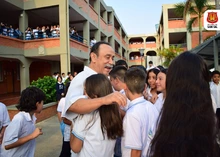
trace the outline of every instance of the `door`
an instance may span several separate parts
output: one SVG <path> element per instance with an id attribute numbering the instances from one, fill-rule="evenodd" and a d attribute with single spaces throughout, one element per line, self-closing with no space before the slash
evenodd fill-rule
<path id="1" fill-rule="evenodd" d="M 6 79 L 7 93 L 12 93 L 13 91 L 13 75 L 12 70 L 7 70 L 6 73 Z"/>

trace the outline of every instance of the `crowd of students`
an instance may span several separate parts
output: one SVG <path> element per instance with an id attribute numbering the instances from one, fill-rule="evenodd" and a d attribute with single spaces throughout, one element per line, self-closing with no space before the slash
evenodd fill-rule
<path id="1" fill-rule="evenodd" d="M 60 37 L 60 27 L 59 25 L 43 26 L 41 27 L 37 26 L 36 28 L 28 27 L 26 28 L 25 32 L 21 32 L 18 27 L 16 29 L 11 25 L 6 24 L 2 22 L 0 24 L 0 35 L 8 36 L 13 38 L 22 39 L 29 40 L 37 39 L 50 38 Z M 84 41 L 83 37 L 80 36 L 77 32 L 76 28 L 71 26 L 69 30 L 69 32 L 70 38 L 71 38 L 78 41 L 83 43 Z"/>
<path id="2" fill-rule="evenodd" d="M 133 66 L 129 68 L 124 60 L 118 60 L 113 68 L 113 60 L 115 52 L 109 44 L 105 42 L 97 42 L 91 49 L 89 66 L 85 66 L 83 71 L 79 73 L 67 87 L 60 100 L 58 106 L 58 117 L 63 135 L 63 143 L 60 157 L 74 156 L 83 157 L 93 156 L 98 157 L 132 157 L 136 156 L 143 157 L 220 157 L 219 137 L 219 123 L 220 95 L 220 86 L 219 81 L 220 77 L 220 73 L 217 71 L 212 72 L 212 79 L 210 84 L 210 76 L 208 68 L 204 61 L 200 56 L 188 52 L 184 52 L 174 59 L 168 69 L 158 66 L 147 70 L 142 66 Z M 21 98 L 18 108 L 21 112 L 13 118 L 11 124 L 7 119 L 3 127 L 5 130 L 3 141 L 4 150 L 12 156 L 33 156 L 35 146 L 34 139 L 42 134 L 41 129 L 33 126 L 34 120 L 33 113 L 40 112 L 44 98 L 44 94 L 32 87 L 22 91 Z M 22 128 L 29 124 L 31 128 L 22 135 Z M 57 80 L 61 83 L 62 77 L 58 75 Z M 27 125 L 23 122 L 25 119 L 29 122 Z M 22 124 L 15 127 L 15 122 Z M 17 128 L 12 132 L 12 127 Z M 26 103 L 22 103 L 24 98 Z M 28 102 L 30 98 L 32 101 Z M 20 115 L 27 115 L 23 117 Z"/>

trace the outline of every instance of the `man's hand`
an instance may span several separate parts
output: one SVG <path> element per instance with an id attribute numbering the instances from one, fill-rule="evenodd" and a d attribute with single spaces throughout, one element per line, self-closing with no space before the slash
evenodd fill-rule
<path id="1" fill-rule="evenodd" d="M 112 93 L 104 97 L 103 96 L 104 103 L 105 105 L 109 105 L 110 104 L 115 103 L 119 105 L 124 107 L 124 105 L 125 107 L 127 103 L 127 99 L 125 95 L 119 92 L 116 91 Z"/>

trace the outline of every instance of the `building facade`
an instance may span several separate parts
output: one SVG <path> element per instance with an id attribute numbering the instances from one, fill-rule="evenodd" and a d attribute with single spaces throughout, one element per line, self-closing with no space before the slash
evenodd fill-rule
<path id="1" fill-rule="evenodd" d="M 16 36 L 11 36 L 10 33 L 4 34 L 4 29 L 0 34 L 0 89 L 5 89 L 0 91 L 0 94 L 19 92 L 26 88 L 32 81 L 44 76 L 47 75 L 51 76 L 55 72 L 66 73 L 76 71 L 78 72 L 82 70 L 84 65 L 89 65 L 89 60 L 90 44 L 91 38 L 95 38 L 96 41 L 105 41 L 110 43 L 116 53 L 115 60 L 121 59 L 128 60 L 128 38 L 124 29 L 112 7 L 106 5 L 103 0 L 30 0 L 19 1 L 9 0 L 7 1 L 1 1 L 0 9 L 1 11 L 0 20 L 4 25 L 4 27 L 9 27 L 11 25 L 13 29 L 19 28 L 23 35 L 18 37 Z M 48 26 L 50 30 L 55 26 L 56 27 L 55 36 L 53 32 L 49 35 L 41 32 Z M 28 27 L 33 31 L 28 35 Z M 36 36 L 35 30 L 40 30 Z M 73 36 L 72 32 L 75 32 Z"/>

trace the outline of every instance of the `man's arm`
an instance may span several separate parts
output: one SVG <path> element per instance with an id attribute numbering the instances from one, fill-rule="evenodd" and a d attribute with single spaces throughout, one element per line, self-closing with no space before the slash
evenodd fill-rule
<path id="1" fill-rule="evenodd" d="M 141 150 L 139 150 L 131 149 L 131 157 L 141 157 Z"/>
<path id="2" fill-rule="evenodd" d="M 72 104 L 68 110 L 69 111 L 76 113 L 81 114 L 89 113 L 95 110 L 101 106 L 104 105 L 108 105 L 114 103 L 116 103 L 122 106 L 125 106 L 127 101 L 127 97 L 119 92 L 114 92 L 104 97 L 91 99 L 87 99 L 83 98 L 79 99 Z"/>
<path id="3" fill-rule="evenodd" d="M 6 150 L 21 146 L 22 145 L 27 142 L 39 136 L 40 135 L 44 134 L 43 133 L 40 128 L 36 128 L 34 132 L 31 134 L 24 137 L 20 138 L 15 142 L 11 144 L 7 145 L 5 145 L 5 148 Z"/>

